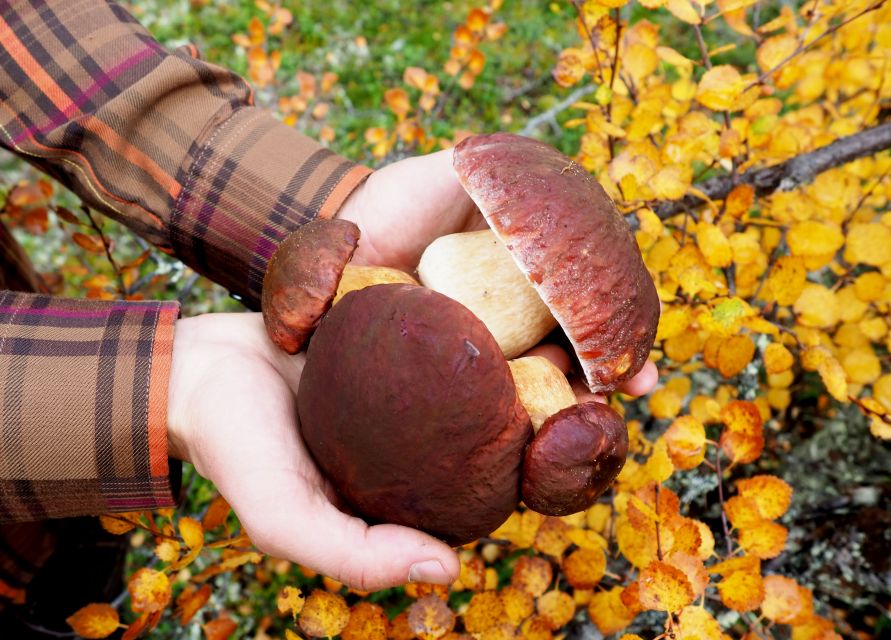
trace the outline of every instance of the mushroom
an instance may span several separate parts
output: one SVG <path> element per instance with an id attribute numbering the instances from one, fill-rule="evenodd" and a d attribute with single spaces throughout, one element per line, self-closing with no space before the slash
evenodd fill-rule
<path id="1" fill-rule="evenodd" d="M 509 358 L 537 344 L 554 325 L 541 320 L 540 302 L 546 305 L 571 342 L 591 392 L 609 392 L 641 370 L 653 343 L 660 310 L 655 287 L 629 227 L 601 186 L 588 172 L 552 147 L 531 139 L 507 133 L 468 137 L 454 149 L 454 167 L 461 184 L 480 209 L 491 229 L 491 236 L 484 232 L 458 234 L 438 240 L 422 256 L 418 271 L 422 283 L 463 303 L 481 318 L 507 319 L 488 325 Z M 510 262 L 516 265 L 524 284 L 510 274 Z"/>
<path id="2" fill-rule="evenodd" d="M 352 508 L 370 520 L 407 525 L 427 531 L 457 546 L 494 531 L 519 503 L 520 474 L 525 446 L 533 434 L 529 418 L 519 401 L 508 365 L 488 329 L 466 307 L 435 291 L 412 285 L 382 284 L 351 292 L 326 314 L 309 344 L 297 396 L 298 414 L 304 441 L 320 469 Z"/>
<path id="3" fill-rule="evenodd" d="M 358 244 L 360 232 L 357 226 L 351 222 L 337 219 L 316 219 L 302 226 L 289 235 L 272 256 L 264 278 L 261 305 L 268 335 L 274 343 L 288 353 L 293 354 L 298 352 L 315 329 L 321 317 L 347 292 L 374 284 L 398 282 L 418 284 L 411 276 L 399 270 L 385 267 L 352 265 L 348 264 Z"/>

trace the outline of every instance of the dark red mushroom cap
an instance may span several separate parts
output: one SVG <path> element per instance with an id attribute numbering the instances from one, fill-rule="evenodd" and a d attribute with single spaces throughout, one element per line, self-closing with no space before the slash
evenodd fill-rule
<path id="1" fill-rule="evenodd" d="M 627 430 L 621 417 L 604 403 L 588 402 L 564 409 L 547 419 L 527 449 L 523 466 L 522 497 L 528 507 L 545 515 L 564 516 L 587 509 L 602 495 L 615 479 L 624 465 L 628 448 Z"/>
<path id="2" fill-rule="evenodd" d="M 321 317 L 330 309 L 344 270 L 358 244 L 360 232 L 357 226 L 351 222 L 338 219 L 316 219 L 295 230 L 277 249 L 268 265 L 264 280 L 261 301 L 263 315 L 268 335 L 274 343 L 288 353 L 297 353 L 315 329 Z"/>
<path id="3" fill-rule="evenodd" d="M 490 225 L 549 308 L 574 346 L 588 385 L 593 392 L 613 391 L 618 384 L 633 377 L 643 366 L 654 340 L 659 314 L 659 304 L 654 284 L 646 269 L 631 230 L 601 186 L 588 172 L 552 147 L 532 139 L 504 133 L 467 137 L 454 150 L 454 168 L 462 185 L 481 210 Z"/>
<path id="4" fill-rule="evenodd" d="M 384 283 L 346 294 L 322 320 L 310 344 L 296 400 L 303 438 L 315 461 L 352 508 L 370 520 L 400 524 L 424 530 L 454 545 L 466 543 L 492 532 L 508 517 L 519 502 L 519 476 L 526 444 L 532 434 L 529 418 L 519 401 L 507 363 L 490 332 L 469 310 L 446 296 L 418 286 Z"/>

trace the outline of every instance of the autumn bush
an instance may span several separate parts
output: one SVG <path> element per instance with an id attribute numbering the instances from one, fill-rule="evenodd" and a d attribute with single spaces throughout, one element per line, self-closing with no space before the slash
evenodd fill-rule
<path id="1" fill-rule="evenodd" d="M 632 452 L 613 489 L 588 511 L 559 519 L 521 509 L 488 538 L 460 548 L 461 574 L 450 589 L 417 583 L 375 594 L 350 591 L 333 580 L 255 551 L 215 489 L 187 468 L 188 498 L 179 510 L 108 515 L 102 525 L 132 540 L 127 592 L 72 614 L 70 625 L 84 637 L 101 638 L 128 624 L 124 637 L 205 637 L 395 639 L 520 638 L 769 638 L 889 637 L 891 594 L 891 382 L 889 316 L 891 301 L 891 122 L 891 8 L 882 0 L 575 0 L 571 2 L 448 2 L 410 12 L 395 0 L 359 7 L 340 1 L 272 4 L 266 0 L 155 2 L 133 6 L 148 27 L 171 47 L 195 39 L 209 59 L 237 69 L 255 84 L 259 101 L 276 110 L 286 123 L 321 139 L 337 151 L 374 165 L 450 146 L 472 131 L 509 130 L 539 137 L 561 148 L 597 178 L 627 216 L 664 305 L 652 357 L 662 373 L 658 390 L 643 399 L 615 396 L 609 402 L 627 418 Z M 3 211 L 57 293 L 103 298 L 180 297 L 187 313 L 236 308 L 225 293 L 73 201 L 56 186 L 12 165 L 22 180 L 3 186 Z"/>

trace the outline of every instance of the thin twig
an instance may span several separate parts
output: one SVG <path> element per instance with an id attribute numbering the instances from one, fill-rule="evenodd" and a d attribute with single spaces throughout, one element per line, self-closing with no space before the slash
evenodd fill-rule
<path id="1" fill-rule="evenodd" d="M 107 258 L 114 272 L 116 278 L 118 291 L 119 295 L 124 299 L 128 295 L 128 291 L 123 279 L 122 271 L 114 259 L 111 252 L 111 244 L 94 218 L 89 208 L 84 205 L 81 208 L 89 220 L 91 226 L 98 235 L 103 246 Z"/>
<path id="2" fill-rule="evenodd" d="M 721 463 L 721 450 L 719 446 L 716 451 L 716 460 L 715 465 L 721 514 L 722 525 L 725 538 L 728 555 L 732 554 L 732 543 L 730 535 L 730 531 L 724 507 L 723 482 Z"/>

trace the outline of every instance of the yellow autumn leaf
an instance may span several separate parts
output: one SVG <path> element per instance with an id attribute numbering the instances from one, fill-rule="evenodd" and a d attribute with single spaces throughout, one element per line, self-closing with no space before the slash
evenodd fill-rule
<path id="1" fill-rule="evenodd" d="M 170 600 L 172 592 L 170 581 L 165 573 L 148 568 L 141 568 L 132 575 L 128 582 L 128 590 L 130 594 L 132 610 L 137 613 L 150 613 L 161 611 L 166 608 Z"/>
<path id="2" fill-rule="evenodd" d="M 667 446 L 668 453 L 675 468 L 682 470 L 695 468 L 704 460 L 705 454 L 706 435 L 703 423 L 692 415 L 685 415 L 675 419 L 666 431 L 663 438 Z"/>
<path id="3" fill-rule="evenodd" d="M 538 598 L 536 607 L 539 615 L 545 619 L 552 630 L 556 630 L 564 626 L 571 620 L 575 613 L 575 603 L 572 597 L 567 593 L 561 590 L 555 589 L 544 594 Z"/>
<path id="4" fill-rule="evenodd" d="M 740 546 L 747 554 L 763 559 L 769 559 L 778 556 L 784 549 L 789 531 L 783 526 L 768 520 L 762 520 L 757 522 L 747 524 L 738 531 L 738 538 Z"/>
<path id="5" fill-rule="evenodd" d="M 802 258 L 793 256 L 783 256 L 776 261 L 770 271 L 767 282 L 768 287 L 777 303 L 781 305 L 790 305 L 795 303 L 801 294 L 806 284 L 807 271 Z"/>
<path id="6" fill-rule="evenodd" d="M 529 594 L 522 590 L 512 586 L 506 586 L 500 590 L 499 594 L 502 601 L 504 613 L 509 622 L 515 626 L 519 625 L 534 612 L 535 608 L 534 599 Z"/>
<path id="7" fill-rule="evenodd" d="M 670 478 L 675 469 L 669 456 L 665 440 L 661 437 L 655 444 L 652 452 L 645 464 L 645 468 L 647 473 L 654 482 L 661 483 Z"/>
<path id="8" fill-rule="evenodd" d="M 604 574 L 606 566 L 606 559 L 603 549 L 580 548 L 574 551 L 565 558 L 562 563 L 563 573 L 568 583 L 575 589 L 591 589 L 599 583 Z"/>
<path id="9" fill-rule="evenodd" d="M 296 623 L 297 616 L 303 608 L 305 600 L 300 589 L 289 586 L 284 586 L 279 592 L 277 596 L 276 603 L 277 609 L 279 613 L 284 615 L 289 614 L 293 619 Z"/>
<path id="10" fill-rule="evenodd" d="M 743 570 L 734 571 L 725 576 L 717 586 L 721 599 L 726 606 L 735 611 L 742 612 L 753 611 L 760 606 L 764 598 L 764 587 L 759 565 L 757 569 Z"/>
<path id="11" fill-rule="evenodd" d="M 877 223 L 856 223 L 851 225 L 848 231 L 844 255 L 845 260 L 853 264 L 859 263 L 876 266 L 891 262 L 891 227 Z"/>
<path id="12" fill-rule="evenodd" d="M 498 624 L 504 615 L 503 603 L 497 592 L 493 591 L 486 592 L 476 593 L 471 599 L 463 614 L 463 618 L 465 629 L 472 634 L 476 634 L 484 632 Z"/>
<path id="13" fill-rule="evenodd" d="M 588 606 L 588 613 L 591 620 L 603 635 L 612 635 L 626 628 L 634 619 L 635 613 L 629 610 L 622 601 L 623 587 L 617 586 L 610 589 L 597 592 L 593 595 Z"/>
<path id="14" fill-rule="evenodd" d="M 350 613 L 348 606 L 341 596 L 315 588 L 305 602 L 299 620 L 300 628 L 308 635 L 316 637 L 333 637 L 339 634 L 347 624 Z"/>
<path id="15" fill-rule="evenodd" d="M 435 640 L 447 634 L 454 628 L 456 621 L 455 615 L 442 599 L 433 594 L 429 594 L 419 599 L 408 608 L 408 625 L 414 636 L 426 640 Z M 382 610 L 382 629 L 381 635 L 383 639 L 387 637 L 385 615 Z M 355 636 L 356 640 L 363 640 L 369 636 L 368 632 Z M 350 625 L 357 612 L 353 611 L 350 617 Z"/>
<path id="16" fill-rule="evenodd" d="M 665 6 L 667 10 L 680 20 L 689 24 L 699 24 L 703 21 L 689 0 L 667 0 Z"/>
<path id="17" fill-rule="evenodd" d="M 791 35 L 785 34 L 766 39 L 758 48 L 756 55 L 756 62 L 763 73 L 771 70 L 776 67 L 788 57 L 795 52 L 798 46 L 798 39 Z"/>
<path id="18" fill-rule="evenodd" d="M 774 520 L 782 516 L 788 509 L 790 505 L 793 491 L 791 486 L 779 477 L 768 475 L 758 475 L 750 478 L 738 480 L 736 485 L 739 495 L 753 500 L 756 504 L 758 511 L 763 518 Z"/>
<path id="19" fill-rule="evenodd" d="M 717 267 L 725 267 L 731 264 L 733 256 L 729 240 L 719 228 L 715 224 L 700 223 L 697 228 L 696 236 L 698 245 L 706 261 L 710 266 Z"/>
<path id="20" fill-rule="evenodd" d="M 794 223 L 789 229 L 787 235 L 787 242 L 792 254 L 798 256 L 830 256 L 844 245 L 845 238 L 838 226 L 812 220 Z"/>
<path id="21" fill-rule="evenodd" d="M 765 594 L 761 607 L 762 614 L 768 619 L 781 624 L 790 624 L 805 610 L 806 606 L 801 588 L 793 579 L 778 575 L 765 576 L 763 581 Z"/>
<path id="22" fill-rule="evenodd" d="M 667 418 L 673 418 L 680 412 L 682 404 L 682 399 L 672 390 L 666 387 L 662 387 L 651 394 L 649 400 L 649 407 L 653 416 L 660 419 Z"/>
<path id="23" fill-rule="evenodd" d="M 553 570 L 550 562 L 538 556 L 521 556 L 515 565 L 511 579 L 511 584 L 535 597 L 541 596 L 549 587 L 553 577 Z"/>
<path id="24" fill-rule="evenodd" d="M 781 373 L 790 369 L 794 363 L 794 357 L 785 346 L 780 343 L 773 342 L 767 345 L 764 354 L 764 358 L 765 368 L 768 374 L 774 374 Z"/>
<path id="25" fill-rule="evenodd" d="M 676 636 L 681 639 L 690 638 L 697 638 L 701 640 L 721 640 L 725 637 L 720 624 L 712 615 L 701 606 L 689 605 L 680 611 L 677 617 L 678 624 L 675 630 Z"/>
<path id="26" fill-rule="evenodd" d="M 838 360 L 830 355 L 822 359 L 817 368 L 817 370 L 826 388 L 832 397 L 841 402 L 848 402 L 848 387 L 845 372 Z"/>
<path id="27" fill-rule="evenodd" d="M 794 304 L 793 309 L 799 315 L 799 320 L 804 326 L 826 328 L 834 326 L 839 320 L 839 307 L 835 292 L 822 285 L 814 283 L 806 283 Z"/>
<path id="28" fill-rule="evenodd" d="M 741 373 L 751 361 L 755 352 L 755 345 L 751 338 L 747 335 L 742 335 L 730 336 L 722 341 L 718 349 L 717 358 L 718 369 L 722 376 L 729 378 Z"/>
<path id="29" fill-rule="evenodd" d="M 675 612 L 687 606 L 693 601 L 694 595 L 692 587 L 684 572 L 668 563 L 657 561 L 652 562 L 641 572 L 639 580 L 640 586 L 640 603 L 648 609 L 660 611 Z"/>
<path id="30" fill-rule="evenodd" d="M 763 422 L 760 411 L 754 403 L 747 401 L 734 401 L 727 404 L 721 411 L 721 419 L 725 426 L 722 432 L 719 443 L 722 450 L 734 464 L 742 464 L 752 462 L 759 457 L 764 446 L 763 427 Z"/>
<path id="31" fill-rule="evenodd" d="M 847 352 L 844 356 L 841 362 L 843 368 L 849 381 L 856 384 L 869 384 L 878 379 L 882 372 L 881 362 L 870 345 L 864 345 L 866 346 L 856 347 Z"/>
<path id="32" fill-rule="evenodd" d="M 94 603 L 84 606 L 66 619 L 67 624 L 72 628 L 77 635 L 87 639 L 100 639 L 111 635 L 119 626 L 119 617 L 117 611 L 109 605 L 104 603 Z"/>
<path id="33" fill-rule="evenodd" d="M 707 71 L 700 80 L 696 96 L 697 100 L 707 108 L 717 111 L 727 111 L 739 107 L 738 101 L 744 87 L 743 79 L 735 67 L 728 65 L 718 65 Z"/>

